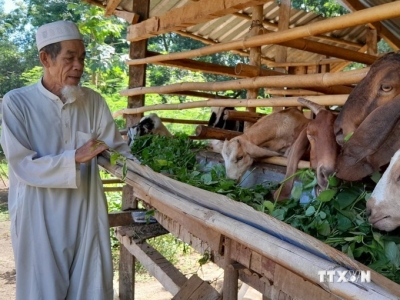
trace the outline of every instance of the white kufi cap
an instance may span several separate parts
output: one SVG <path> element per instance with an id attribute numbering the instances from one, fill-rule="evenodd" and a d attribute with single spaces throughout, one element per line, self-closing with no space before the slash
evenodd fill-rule
<path id="1" fill-rule="evenodd" d="M 46 24 L 38 28 L 36 35 L 36 43 L 39 52 L 44 46 L 62 41 L 79 39 L 77 40 L 84 40 L 76 24 L 70 21 L 57 21 L 55 22 Z"/>

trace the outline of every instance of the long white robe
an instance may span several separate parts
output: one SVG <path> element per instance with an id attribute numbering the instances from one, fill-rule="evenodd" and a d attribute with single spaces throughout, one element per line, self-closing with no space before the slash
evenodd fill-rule
<path id="1" fill-rule="evenodd" d="M 3 99 L 3 117 L 1 143 L 9 165 L 9 213 L 11 221 L 11 234 L 16 266 L 17 300 L 54 300 L 59 299 L 92 300 L 112 299 L 113 294 L 112 279 L 112 263 L 106 200 L 103 190 L 96 159 L 86 164 L 75 164 L 75 150 L 92 138 L 102 140 L 111 148 L 121 152 L 129 152 L 129 148 L 119 133 L 106 103 L 99 94 L 87 88 L 83 88 L 84 97 L 64 104 L 58 97 L 47 90 L 40 83 L 14 90 L 6 94 Z"/>

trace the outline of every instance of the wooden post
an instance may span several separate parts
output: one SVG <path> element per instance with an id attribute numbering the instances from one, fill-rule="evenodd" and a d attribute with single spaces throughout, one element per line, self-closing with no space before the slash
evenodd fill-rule
<path id="1" fill-rule="evenodd" d="M 120 247 L 119 274 L 119 294 L 120 300 L 134 300 L 135 270 L 135 262 L 136 260 L 122 244 Z M 146 65 L 139 65 L 137 66 L 129 66 L 129 88 L 141 87 L 145 86 L 146 72 Z M 137 202 L 134 195 L 132 186 L 126 185 L 123 190 L 122 199 L 122 210 L 129 209 L 137 209 Z M 130 59 L 146 58 L 147 40 L 143 40 L 136 42 L 130 42 Z M 146 0 L 133 1 L 132 9 L 139 17 L 142 21 L 148 18 L 150 9 L 149 5 L 150 1 Z M 144 106 L 144 95 L 128 96 L 127 108 L 132 108 Z M 125 115 L 127 128 L 139 122 L 139 121 L 143 114 L 136 115 Z"/>
<path id="2" fill-rule="evenodd" d="M 224 247 L 224 260 L 225 266 L 224 270 L 223 293 L 223 300 L 238 300 L 238 272 L 232 264 L 234 262 L 231 258 L 231 239 L 226 237 L 225 236 Z"/>
<path id="3" fill-rule="evenodd" d="M 129 88 L 141 87 L 145 86 L 146 78 L 146 65 L 139 65 L 137 66 L 129 66 Z M 146 57 L 147 43 L 147 39 L 144 40 L 130 43 L 130 54 L 129 52 L 130 59 L 138 59 Z M 148 0 L 139 0 L 137 1 L 133 1 L 132 11 L 139 15 L 141 21 L 148 19 L 150 9 Z M 144 105 L 144 95 L 137 95 L 135 96 L 129 96 L 128 101 L 127 108 L 139 107 Z M 126 126 L 129 127 L 139 122 L 143 115 L 139 115 L 135 116 L 126 116 Z"/>
<path id="4" fill-rule="evenodd" d="M 289 28 L 290 18 L 291 4 L 291 0 L 281 0 L 280 4 L 279 13 L 278 31 L 283 30 L 285 30 Z M 275 57 L 275 61 L 278 63 L 283 63 L 287 61 L 287 47 L 283 46 L 277 46 Z M 286 73 L 286 69 L 284 68 L 275 68 L 274 70 L 279 72 Z M 276 112 L 283 109 L 283 107 L 274 107 L 272 111 Z M 276 95 L 272 95 L 273 98 Z"/>
<path id="5" fill-rule="evenodd" d="M 250 36 L 254 36 L 265 33 L 263 31 L 263 5 L 259 5 L 252 8 L 252 22 L 250 30 Z M 261 62 L 261 45 L 256 47 L 250 48 L 250 65 L 254 66 L 257 71 L 256 76 L 260 76 Z M 253 98 L 257 98 L 258 93 L 259 89 L 248 89 L 246 97 L 251 99 Z M 245 122 L 244 127 L 244 131 L 251 127 L 253 123 Z M 250 112 L 256 112 L 256 108 L 246 108 Z"/>

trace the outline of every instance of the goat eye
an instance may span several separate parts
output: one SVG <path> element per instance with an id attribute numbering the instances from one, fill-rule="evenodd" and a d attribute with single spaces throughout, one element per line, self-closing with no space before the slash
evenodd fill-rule
<path id="1" fill-rule="evenodd" d="M 387 92 L 388 92 L 392 90 L 392 86 L 386 85 L 382 85 L 381 88 L 382 91 Z"/>
<path id="2" fill-rule="evenodd" d="M 239 161 L 243 159 L 243 156 L 239 156 L 241 157 L 237 157 L 237 161 Z"/>

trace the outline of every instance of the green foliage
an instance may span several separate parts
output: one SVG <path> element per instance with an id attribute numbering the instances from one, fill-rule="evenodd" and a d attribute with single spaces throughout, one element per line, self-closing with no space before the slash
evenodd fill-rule
<path id="1" fill-rule="evenodd" d="M 349 12 L 337 2 L 339 1 L 330 0 L 326 1 L 327 0 L 293 0 L 291 5 L 295 8 L 307 11 L 315 12 L 314 13 L 323 15 L 325 17 L 333 17 L 343 15 Z"/>
<path id="2" fill-rule="evenodd" d="M 396 235 L 375 230 L 368 222 L 366 215 L 366 202 L 374 186 L 374 181 L 362 182 L 341 182 L 335 177 L 329 178 L 329 188 L 317 197 L 310 196 L 312 190 L 316 184 L 316 177 L 313 171 L 309 169 L 300 170 L 297 174 L 301 183 L 293 188 L 291 199 L 281 202 L 272 201 L 272 190 L 277 188 L 276 183 L 267 183 L 249 188 L 243 188 L 231 180 L 226 179 L 224 166 L 220 164 L 209 167 L 197 163 L 195 156 L 196 151 L 203 148 L 203 144 L 189 139 L 184 135 L 177 135 L 171 138 L 154 135 L 148 135 L 136 139 L 131 152 L 144 164 L 156 171 L 178 180 L 200 188 L 225 195 L 234 200 L 245 203 L 257 210 L 264 212 L 318 239 L 377 271 L 395 282 L 400 282 L 400 238 Z M 310 201 L 304 205 L 299 200 L 302 195 L 308 195 Z"/>

